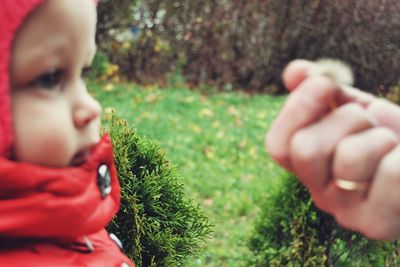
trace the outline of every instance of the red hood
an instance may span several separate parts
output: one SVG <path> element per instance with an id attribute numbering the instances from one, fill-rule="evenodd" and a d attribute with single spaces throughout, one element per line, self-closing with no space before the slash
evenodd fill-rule
<path id="1" fill-rule="evenodd" d="M 12 44 L 14 36 L 26 16 L 36 8 L 43 0 L 2 0 L 0 3 L 0 34 L 1 32 L 0 41 L 0 157 L 6 157 L 8 156 L 13 139 L 11 110 L 9 90 L 9 66 Z"/>
<path id="2" fill-rule="evenodd" d="M 54 168 L 45 167 L 24 163 L 20 163 L 0 158 L 0 235 L 7 236 L 64 238 L 72 238 L 97 232 L 106 226 L 118 210 L 120 202 L 120 189 L 114 164 L 112 144 L 108 136 L 104 136 L 94 149 L 93 153 L 86 163 L 78 167 Z M 108 168 L 111 178 L 111 193 L 103 198 L 100 192 L 98 184 L 98 167 L 105 164 Z"/>

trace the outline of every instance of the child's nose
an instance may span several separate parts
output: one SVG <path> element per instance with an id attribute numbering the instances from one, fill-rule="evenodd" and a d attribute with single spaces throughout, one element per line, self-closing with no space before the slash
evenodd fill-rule
<path id="1" fill-rule="evenodd" d="M 98 118 L 102 111 L 101 106 L 97 100 L 87 92 L 86 92 L 82 94 L 80 98 L 79 103 L 76 108 L 74 114 L 74 122 L 76 127 L 79 128 L 83 127 L 90 123 L 92 121 Z"/>

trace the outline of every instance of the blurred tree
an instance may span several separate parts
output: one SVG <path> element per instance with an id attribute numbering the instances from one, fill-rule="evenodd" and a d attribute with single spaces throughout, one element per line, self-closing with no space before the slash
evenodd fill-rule
<path id="1" fill-rule="evenodd" d="M 107 40 L 112 30 L 119 29 L 129 28 L 132 23 L 132 9 L 136 2 L 140 2 L 135 0 L 101 0 L 98 5 L 97 38 L 98 43 L 101 45 Z"/>
<path id="2" fill-rule="evenodd" d="M 375 92 L 378 87 L 387 86 L 398 83 L 400 67 L 400 2 L 396 0 L 363 0 L 350 2 L 343 0 L 283 0 L 279 1 L 265 0 L 181 0 L 148 0 L 137 2 L 130 17 L 131 21 L 139 33 L 135 39 L 131 39 L 131 45 L 117 51 L 114 47 L 108 52 L 114 54 L 114 63 L 118 61 L 127 77 L 141 81 L 158 78 L 178 67 L 182 69 L 187 81 L 194 84 L 209 83 L 221 86 L 228 84 L 250 90 L 275 92 L 283 89 L 280 85 L 280 74 L 285 65 L 294 58 L 316 59 L 323 57 L 337 58 L 345 61 L 355 68 L 356 85 L 364 90 Z M 120 13 L 111 18 L 122 18 Z M 113 13 L 113 9 L 105 9 Z"/>

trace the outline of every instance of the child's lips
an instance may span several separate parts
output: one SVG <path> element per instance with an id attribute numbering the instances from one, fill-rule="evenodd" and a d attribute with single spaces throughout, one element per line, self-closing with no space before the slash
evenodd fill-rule
<path id="1" fill-rule="evenodd" d="M 78 166 L 82 164 L 87 161 L 91 154 L 91 149 L 84 149 L 77 153 L 72 159 L 70 165 L 73 166 Z"/>

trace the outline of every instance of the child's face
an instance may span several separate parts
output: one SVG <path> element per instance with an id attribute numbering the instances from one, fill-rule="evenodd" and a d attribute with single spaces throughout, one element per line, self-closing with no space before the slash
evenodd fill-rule
<path id="1" fill-rule="evenodd" d="M 99 103 L 88 93 L 83 75 L 91 64 L 96 48 L 95 44 L 96 12 L 94 3 L 90 0 L 75 0 L 61 1 L 47 0 L 35 11 L 28 17 L 16 35 L 13 46 L 10 69 L 14 138 L 14 156 L 17 161 L 21 161 L 48 166 L 58 166 L 78 165 L 84 161 L 93 145 L 99 141 L 99 117 L 101 110 Z"/>

